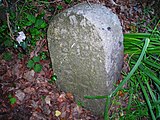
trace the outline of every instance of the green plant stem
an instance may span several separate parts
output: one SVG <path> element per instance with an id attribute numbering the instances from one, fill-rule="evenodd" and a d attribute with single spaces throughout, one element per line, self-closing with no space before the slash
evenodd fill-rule
<path id="1" fill-rule="evenodd" d="M 106 103 L 104 115 L 104 120 L 109 120 L 109 108 L 110 102 L 110 98 L 111 97 L 107 96 L 106 101 Z"/>
<path id="2" fill-rule="evenodd" d="M 145 44 L 144 45 L 140 56 L 133 68 L 124 80 L 122 80 L 122 81 L 115 90 L 111 93 L 110 97 L 115 95 L 122 87 L 127 81 L 127 80 L 131 79 L 130 78 L 136 70 L 141 63 L 141 62 L 143 58 L 143 56 L 144 56 L 150 41 L 147 37 L 145 40 Z"/>

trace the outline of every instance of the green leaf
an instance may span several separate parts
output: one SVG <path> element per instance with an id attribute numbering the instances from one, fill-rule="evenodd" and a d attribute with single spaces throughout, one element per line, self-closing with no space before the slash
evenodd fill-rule
<path id="1" fill-rule="evenodd" d="M 77 101 L 77 105 L 83 107 L 84 107 L 84 102 L 80 101 Z"/>
<path id="2" fill-rule="evenodd" d="M 51 79 L 52 81 L 56 81 L 57 80 L 57 76 L 55 75 L 53 75 Z"/>
<path id="3" fill-rule="evenodd" d="M 36 28 L 30 28 L 30 32 L 32 36 L 35 36 L 40 34 L 40 31 Z"/>
<path id="4" fill-rule="evenodd" d="M 40 56 L 34 56 L 33 59 L 34 62 L 39 62 L 40 60 Z"/>
<path id="5" fill-rule="evenodd" d="M 28 45 L 29 44 L 25 41 L 24 41 L 20 43 L 20 45 L 25 51 L 26 49 Z"/>
<path id="6" fill-rule="evenodd" d="M 0 28 L 0 33 L 4 32 L 8 27 L 7 28 L 7 24 L 2 24 Z"/>
<path id="7" fill-rule="evenodd" d="M 143 58 L 145 54 L 150 41 L 150 39 L 146 38 L 145 39 L 145 43 L 143 47 L 142 51 L 136 63 L 130 72 L 121 82 L 116 89 L 112 92 L 110 96 L 114 96 L 122 87 L 131 77 L 140 65 Z"/>
<path id="8" fill-rule="evenodd" d="M 12 59 L 12 54 L 9 52 L 5 52 L 3 55 L 3 59 L 7 61 L 13 60 Z"/>
<path id="9" fill-rule="evenodd" d="M 42 69 L 42 65 L 40 64 L 36 64 L 34 67 L 34 71 L 36 72 L 40 72 Z"/>
<path id="10" fill-rule="evenodd" d="M 16 98 L 12 97 L 9 99 L 9 100 L 11 104 L 17 103 L 16 102 Z"/>
<path id="11" fill-rule="evenodd" d="M 41 54 L 41 58 L 42 60 L 46 60 L 47 56 L 46 56 L 45 52 L 42 52 Z"/>
<path id="12" fill-rule="evenodd" d="M 27 64 L 27 67 L 31 69 L 32 68 L 34 67 L 34 61 L 33 60 L 29 60 Z"/>
<path id="13" fill-rule="evenodd" d="M 48 24 L 44 21 L 41 25 L 40 28 L 45 28 L 47 25 Z"/>
<path id="14" fill-rule="evenodd" d="M 18 59 L 22 59 L 24 55 L 22 53 L 18 53 Z"/>
<path id="15" fill-rule="evenodd" d="M 52 84 L 54 82 L 51 80 L 49 80 L 48 83 Z"/>
<path id="16" fill-rule="evenodd" d="M 23 24 L 26 26 L 31 26 L 33 23 L 29 21 L 28 21 Z"/>
<path id="17" fill-rule="evenodd" d="M 7 47 L 9 47 L 13 46 L 13 42 L 9 39 L 8 39 L 4 41 L 4 45 Z"/>
<path id="18" fill-rule="evenodd" d="M 30 42 L 32 46 L 36 46 L 36 41 L 33 37 L 32 35 L 32 40 Z"/>
<path id="19" fill-rule="evenodd" d="M 12 95 L 10 94 L 9 93 L 8 98 L 12 98 Z"/>
<path id="20" fill-rule="evenodd" d="M 64 9 L 63 8 L 63 6 L 61 5 L 57 5 L 57 9 L 60 10 Z"/>
<path id="21" fill-rule="evenodd" d="M 28 19 L 30 23 L 35 23 L 36 19 L 36 17 L 31 14 L 27 14 L 27 19 Z"/>
<path id="22" fill-rule="evenodd" d="M 126 39 L 131 38 L 140 38 L 145 39 L 143 38 L 148 38 L 152 35 L 149 33 L 126 33 L 128 34 L 124 34 L 124 38 L 128 38 Z"/>
<path id="23" fill-rule="evenodd" d="M 146 89 L 141 81 L 141 80 L 138 76 L 137 78 L 140 85 L 145 98 L 148 106 L 151 114 L 152 120 L 156 120 L 156 118 L 152 109 L 153 109 L 151 103 L 149 99 L 148 93 L 147 93 Z"/>
<path id="24" fill-rule="evenodd" d="M 35 18 L 40 19 L 43 17 L 44 17 L 45 13 L 43 10 L 42 12 Z"/>
<path id="25" fill-rule="evenodd" d="M 145 74 L 151 78 L 156 84 L 160 85 L 160 81 L 158 77 L 156 76 L 154 72 L 153 73 L 151 69 L 147 67 L 142 64 L 138 67 L 145 73 L 143 74 Z"/>
<path id="26" fill-rule="evenodd" d="M 45 21 L 41 19 L 37 19 L 35 25 L 35 27 L 38 28 L 36 29 L 45 28 L 47 25 Z"/>
<path id="27" fill-rule="evenodd" d="M 69 4 L 73 1 L 71 0 L 63 0 L 65 1 L 65 3 Z"/>

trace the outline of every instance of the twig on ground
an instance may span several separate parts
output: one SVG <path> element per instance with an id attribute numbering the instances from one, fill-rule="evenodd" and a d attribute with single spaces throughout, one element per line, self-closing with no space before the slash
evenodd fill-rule
<path id="1" fill-rule="evenodd" d="M 119 5 L 118 4 L 113 1 L 115 0 L 110 0 L 111 3 L 116 6 L 121 6 Z"/>
<path id="2" fill-rule="evenodd" d="M 7 25 L 9 29 L 10 33 L 10 37 L 14 40 L 14 36 L 12 30 L 10 26 L 9 15 L 9 13 L 6 13 L 7 21 Z"/>

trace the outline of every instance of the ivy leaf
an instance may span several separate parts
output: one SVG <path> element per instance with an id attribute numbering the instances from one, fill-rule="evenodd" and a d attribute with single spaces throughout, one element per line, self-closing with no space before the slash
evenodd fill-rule
<path id="1" fill-rule="evenodd" d="M 46 60 L 47 58 L 46 54 L 44 52 L 42 53 L 41 54 L 41 58 L 42 60 Z"/>
<path id="2" fill-rule="evenodd" d="M 28 21 L 23 24 L 26 26 L 31 26 L 33 23 L 29 21 Z"/>
<path id="3" fill-rule="evenodd" d="M 42 69 L 42 65 L 40 64 L 36 64 L 34 67 L 34 71 L 36 72 L 40 72 Z"/>
<path id="4" fill-rule="evenodd" d="M 40 56 L 34 56 L 33 59 L 34 62 L 39 62 L 40 60 Z"/>
<path id="5" fill-rule="evenodd" d="M 57 9 L 60 10 L 64 9 L 63 8 L 63 6 L 61 5 L 57 5 Z"/>
<path id="6" fill-rule="evenodd" d="M 40 33 L 40 31 L 38 29 L 34 28 L 30 28 L 30 32 L 32 36 L 39 35 Z"/>
<path id="7" fill-rule="evenodd" d="M 14 96 L 13 98 L 11 95 L 9 97 L 8 95 L 9 101 L 13 106 L 14 102 L 15 104 L 17 100 Z"/>
<path id="8" fill-rule="evenodd" d="M 12 97 L 9 99 L 9 100 L 11 104 L 17 103 L 16 102 L 16 98 Z"/>
<path id="9" fill-rule="evenodd" d="M 3 59 L 7 61 L 13 60 L 12 59 L 12 54 L 9 52 L 5 52 L 3 55 Z"/>
<path id="10" fill-rule="evenodd" d="M 28 19 L 30 23 L 35 23 L 36 19 L 36 17 L 35 16 L 31 14 L 27 14 L 27 19 Z"/>
<path id="11" fill-rule="evenodd" d="M 22 59 L 24 55 L 22 53 L 18 53 L 18 59 Z"/>
<path id="12" fill-rule="evenodd" d="M 29 60 L 27 64 L 27 67 L 31 69 L 32 68 L 34 67 L 34 61 L 33 60 Z"/>
<path id="13" fill-rule="evenodd" d="M 48 24 L 44 21 L 41 25 L 40 28 L 45 28 L 47 25 Z"/>
<path id="14" fill-rule="evenodd" d="M 13 42 L 9 39 L 8 39 L 4 41 L 4 45 L 7 47 L 9 47 L 13 46 Z"/>
<path id="15" fill-rule="evenodd" d="M 35 25 L 35 27 L 38 28 L 36 29 L 45 28 L 47 25 L 45 21 L 41 19 L 37 19 Z"/>

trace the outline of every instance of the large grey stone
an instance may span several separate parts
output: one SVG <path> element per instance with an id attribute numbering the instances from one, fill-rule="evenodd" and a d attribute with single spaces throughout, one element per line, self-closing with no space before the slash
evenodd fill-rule
<path id="1" fill-rule="evenodd" d="M 75 95 L 75 100 L 83 103 L 84 107 L 92 111 L 97 114 L 99 114 L 103 112 L 105 105 L 105 100 L 94 100 L 84 99 L 85 94 L 86 95 L 94 96 L 99 95 L 109 95 L 114 88 L 114 83 L 118 79 L 120 75 L 123 58 L 123 37 L 121 25 L 117 16 L 109 9 L 99 4 L 91 4 L 83 3 L 85 4 L 80 4 L 66 10 L 53 17 L 48 29 L 47 35 L 48 43 L 49 50 L 54 72 L 58 78 L 56 82 L 58 87 L 62 90 L 67 92 L 71 92 Z"/>

